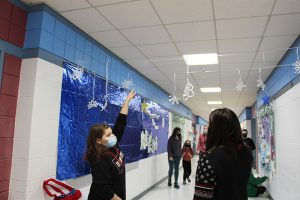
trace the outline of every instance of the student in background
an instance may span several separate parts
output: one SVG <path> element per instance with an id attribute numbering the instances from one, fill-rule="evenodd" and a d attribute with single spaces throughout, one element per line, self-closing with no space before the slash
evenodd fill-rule
<path id="1" fill-rule="evenodd" d="M 126 200 L 125 173 L 125 167 L 124 156 L 119 147 L 119 143 L 123 135 L 126 125 L 127 121 L 128 109 L 130 101 L 134 98 L 135 94 L 132 90 L 128 95 L 115 122 L 113 129 L 107 124 L 96 124 L 91 127 L 90 130 L 87 141 L 87 147 L 85 155 L 85 158 L 91 166 L 92 182 L 89 193 L 88 200 Z"/>
<path id="2" fill-rule="evenodd" d="M 188 180 L 188 182 L 191 182 L 190 178 L 189 178 L 191 174 L 191 160 L 193 157 L 193 151 L 191 147 L 191 142 L 190 140 L 186 140 L 182 149 L 182 153 L 183 161 L 182 160 L 183 168 L 183 184 L 186 184 L 186 180 Z"/>
<path id="3" fill-rule="evenodd" d="M 256 149 L 254 141 L 250 138 L 247 137 L 248 133 L 247 129 L 243 129 L 242 131 L 242 135 L 244 143 L 251 149 L 249 150 L 253 150 L 252 151 Z"/>
<path id="4" fill-rule="evenodd" d="M 180 187 L 178 183 L 179 170 L 179 166 L 181 158 L 181 143 L 182 139 L 181 133 L 181 129 L 177 127 L 175 127 L 172 134 L 169 139 L 168 142 L 168 148 L 167 146 L 168 152 L 169 171 L 168 176 L 168 186 L 172 186 L 172 177 L 174 167 L 175 169 L 175 178 L 174 187 L 177 189 L 181 188 Z"/>
<path id="5" fill-rule="evenodd" d="M 248 182 L 251 170 L 251 164 L 253 159 L 249 148 L 245 146 L 242 140 L 242 133 L 239 121 L 235 113 L 231 110 L 227 108 L 220 109 L 217 109 L 212 112 L 209 117 L 209 122 L 207 139 L 206 144 L 206 152 L 200 156 L 197 167 L 194 198 L 196 200 L 207 200 L 211 199 L 216 200 L 247 200 L 247 182 Z"/>
<path id="6" fill-rule="evenodd" d="M 248 197 L 256 197 L 260 194 L 262 194 L 266 191 L 266 187 L 262 186 L 259 185 L 261 184 L 267 180 L 267 178 L 266 176 L 262 177 L 257 177 L 257 178 L 253 176 L 252 172 L 250 175 L 250 176 L 247 186 L 247 191 Z"/>

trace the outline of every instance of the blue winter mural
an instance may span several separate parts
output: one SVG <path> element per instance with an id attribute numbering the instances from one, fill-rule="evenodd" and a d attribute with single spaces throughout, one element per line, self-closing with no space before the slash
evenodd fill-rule
<path id="1" fill-rule="evenodd" d="M 63 65 L 63 79 L 61 97 L 61 104 L 58 143 L 57 179 L 63 180 L 82 176 L 90 173 L 89 165 L 83 160 L 86 144 L 86 140 L 91 124 L 107 122 L 112 127 L 128 93 L 128 91 L 115 84 L 108 83 L 97 75 L 88 72 L 76 66 L 65 62 Z M 125 156 L 126 163 L 134 162 L 151 156 L 163 153 L 167 151 L 167 146 L 169 123 L 169 115 L 167 110 L 158 104 L 148 100 L 137 94 L 135 98 L 131 101 L 129 109 L 127 126 L 123 137 L 120 143 L 120 146 Z"/>

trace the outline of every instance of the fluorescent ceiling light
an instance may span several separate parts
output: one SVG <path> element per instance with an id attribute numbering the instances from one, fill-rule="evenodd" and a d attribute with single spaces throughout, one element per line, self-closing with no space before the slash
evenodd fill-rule
<path id="1" fill-rule="evenodd" d="M 200 91 L 204 93 L 220 92 L 221 92 L 221 88 L 219 87 L 210 87 L 208 88 L 200 88 Z"/>
<path id="2" fill-rule="evenodd" d="M 221 105 L 222 103 L 222 101 L 208 101 L 207 103 L 210 105 Z"/>
<path id="3" fill-rule="evenodd" d="M 207 65 L 218 64 L 218 55 L 215 53 L 211 53 L 209 54 L 193 54 L 183 55 L 183 57 L 187 65 Z"/>

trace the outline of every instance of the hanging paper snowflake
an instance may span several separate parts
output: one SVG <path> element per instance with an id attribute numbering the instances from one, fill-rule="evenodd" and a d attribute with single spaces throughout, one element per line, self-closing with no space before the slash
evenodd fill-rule
<path id="1" fill-rule="evenodd" d="M 298 60 L 293 64 L 294 68 L 296 74 L 300 74 L 300 60 Z"/>
<path id="2" fill-rule="evenodd" d="M 187 79 L 187 83 L 184 90 L 183 97 L 184 101 L 187 101 L 189 97 L 190 98 L 194 96 L 193 86 Z"/>
<path id="3" fill-rule="evenodd" d="M 169 101 L 172 105 L 176 104 L 180 104 L 179 103 L 180 98 L 179 98 L 175 95 L 173 93 L 173 96 L 170 95 L 169 97 Z"/>
<path id="4" fill-rule="evenodd" d="M 75 68 L 72 75 L 69 76 L 74 80 L 78 80 L 82 77 L 83 73 L 83 68 Z"/>
<path id="5" fill-rule="evenodd" d="M 100 105 L 101 109 L 102 112 L 107 106 L 108 102 L 106 95 L 105 96 L 105 103 L 102 105 Z"/>
<path id="6" fill-rule="evenodd" d="M 122 83 L 122 87 L 128 89 L 134 88 L 133 87 L 133 83 L 131 79 L 127 80 L 126 80 Z"/>
<path id="7" fill-rule="evenodd" d="M 240 80 L 236 81 L 237 84 L 235 88 L 236 88 L 238 92 L 241 92 L 244 87 L 246 87 L 246 84 L 245 86 L 243 82 L 240 78 Z"/>
<path id="8" fill-rule="evenodd" d="M 264 91 L 266 86 L 261 79 L 258 79 L 257 82 L 257 87 L 261 88 L 262 90 L 263 91 Z"/>

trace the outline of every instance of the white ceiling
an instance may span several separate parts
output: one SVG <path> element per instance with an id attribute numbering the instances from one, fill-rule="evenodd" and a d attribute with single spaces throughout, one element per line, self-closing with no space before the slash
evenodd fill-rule
<path id="1" fill-rule="evenodd" d="M 191 73 L 189 80 L 194 86 L 195 96 L 187 101 L 181 101 L 190 108 L 194 114 L 199 115 L 207 119 L 211 109 L 216 107 L 207 104 L 207 100 L 223 100 L 223 107 L 229 107 L 238 114 L 247 106 L 251 106 L 256 100 L 258 72 L 259 67 L 276 65 L 286 51 L 281 49 L 289 48 L 298 36 L 300 32 L 300 0 L 294 0 L 185 0 L 55 0 L 26 0 L 32 3 L 44 2 L 60 13 L 93 38 L 98 41 L 169 93 L 173 93 L 173 74 L 176 73 L 177 96 L 181 96 L 186 83 L 186 67 L 181 55 L 192 53 L 218 53 L 220 65 L 190 67 Z M 222 93 L 216 94 L 201 93 L 198 88 L 218 86 L 222 88 Z M 240 69 L 242 78 L 247 87 L 240 92 L 236 92 L 235 85 L 239 77 L 236 69 Z M 265 80 L 274 68 L 264 68 L 261 76 Z M 263 61 L 263 51 L 266 59 Z"/>

